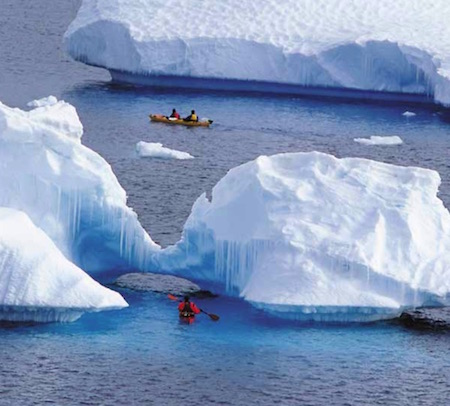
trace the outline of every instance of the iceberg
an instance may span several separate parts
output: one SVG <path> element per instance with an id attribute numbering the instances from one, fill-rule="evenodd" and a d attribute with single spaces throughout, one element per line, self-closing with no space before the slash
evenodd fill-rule
<path id="1" fill-rule="evenodd" d="M 74 321 L 85 312 L 121 308 L 128 305 L 120 294 L 103 287 L 87 274 L 115 270 L 143 268 L 147 267 L 154 252 L 160 249 L 141 226 L 134 211 L 126 205 L 126 195 L 108 163 L 96 153 L 81 144 L 83 127 L 73 106 L 51 96 L 28 103 L 32 111 L 23 111 L 0 103 L 0 320 L 23 321 Z"/>
<path id="2" fill-rule="evenodd" d="M 74 321 L 85 312 L 122 308 L 128 306 L 120 294 L 102 286 L 64 257 L 53 242 L 42 230 L 35 226 L 27 215 L 23 212 L 8 208 L 0 207 L 0 320 L 16 321 L 61 322 Z"/>
<path id="3" fill-rule="evenodd" d="M 137 154 L 141 157 L 149 157 L 165 159 L 175 159 L 179 160 L 194 159 L 193 156 L 186 152 L 175 150 L 165 147 L 164 147 L 162 143 L 150 143 L 141 141 L 136 144 L 136 148 Z"/>
<path id="4" fill-rule="evenodd" d="M 354 141 L 361 144 L 366 145 L 399 145 L 403 143 L 403 140 L 398 136 L 372 136 L 368 138 L 355 138 Z"/>
<path id="5" fill-rule="evenodd" d="M 257 2 L 234 0 L 221 1 L 195 0 L 187 8 L 183 1 L 137 0 L 84 0 L 75 19 L 69 26 L 64 38 L 65 49 L 75 60 L 108 69 L 114 81 L 161 86 L 261 91 L 281 93 L 328 95 L 368 99 L 387 99 L 450 104 L 450 3 L 445 0 L 383 0 L 371 2 L 348 0 L 261 0 Z"/>
<path id="6" fill-rule="evenodd" d="M 126 205 L 127 196 L 108 164 L 100 155 L 81 144 L 83 128 L 74 107 L 67 103 L 53 100 L 27 112 L 0 103 L 0 206 L 15 209 L 27 214 L 35 226 L 41 228 L 66 258 L 90 274 L 115 269 L 144 269 L 154 252 L 160 249 L 140 225 L 136 213 Z"/>
<path id="7" fill-rule="evenodd" d="M 74 107 L 62 101 L 54 101 L 28 111 L 0 105 L 0 318 L 15 320 L 66 321 L 77 319 L 83 312 L 126 306 L 122 298 L 93 281 L 83 270 L 93 275 L 110 270 L 155 271 L 220 284 L 227 294 L 239 296 L 256 306 L 274 314 L 302 320 L 345 321 L 369 321 L 396 317 L 405 309 L 428 305 L 447 305 L 450 300 L 450 214 L 437 196 L 440 180 L 439 173 L 427 169 L 396 166 L 359 158 L 338 158 L 318 152 L 281 154 L 269 157 L 263 156 L 231 170 L 213 189 L 211 202 L 203 195 L 197 200 L 185 225 L 181 240 L 175 245 L 162 250 L 143 229 L 132 209 L 126 205 L 126 195 L 106 161 L 81 143 L 83 129 Z"/>
<path id="8" fill-rule="evenodd" d="M 197 200 L 185 225 L 182 238 L 177 244 L 154 255 L 160 269 L 195 279 L 222 283 L 228 294 L 240 296 L 266 311 L 285 317 L 303 320 L 342 321 L 369 321 L 397 317 L 403 309 L 426 305 L 445 305 L 450 299 L 450 214 L 437 195 L 440 179 L 439 174 L 433 170 L 411 167 L 401 167 L 359 158 L 338 159 L 324 153 L 312 152 L 262 156 L 253 161 L 232 169 L 213 189 L 211 202 L 203 195 Z"/>

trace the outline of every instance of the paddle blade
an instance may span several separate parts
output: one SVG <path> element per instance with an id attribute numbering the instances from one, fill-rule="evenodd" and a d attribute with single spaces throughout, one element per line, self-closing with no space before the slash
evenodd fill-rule
<path id="1" fill-rule="evenodd" d="M 209 317 L 214 321 L 218 321 L 220 318 L 218 315 L 212 314 L 208 314 Z"/>
<path id="2" fill-rule="evenodd" d="M 172 300 L 177 301 L 179 300 L 177 297 L 171 294 L 168 294 L 167 297 Z"/>
<path id="3" fill-rule="evenodd" d="M 211 314 L 207 312 L 202 309 L 200 309 L 201 312 L 207 315 L 212 319 L 210 320 L 217 321 L 218 321 L 220 317 L 218 315 L 212 314 Z"/>

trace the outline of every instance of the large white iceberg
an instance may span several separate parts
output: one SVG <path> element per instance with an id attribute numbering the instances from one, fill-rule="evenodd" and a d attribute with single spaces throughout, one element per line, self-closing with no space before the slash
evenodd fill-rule
<path id="1" fill-rule="evenodd" d="M 260 90 L 279 92 L 325 94 L 333 89 L 341 89 L 345 97 L 386 98 L 423 101 L 435 100 L 440 103 L 450 105 L 450 3 L 446 0 L 382 0 L 376 1 L 354 0 L 265 0 L 253 1 L 231 0 L 222 1 L 192 0 L 187 3 L 180 0 L 84 0 L 76 18 L 65 33 L 65 45 L 68 52 L 74 59 L 93 65 L 108 68 L 115 80 L 163 86 L 174 86 Z"/>
<path id="2" fill-rule="evenodd" d="M 10 108 L 0 103 L 0 206 L 12 208 L 25 212 L 36 226 L 43 230 L 69 260 L 90 273 L 116 268 L 143 269 L 154 251 L 159 249 L 140 225 L 136 214 L 126 204 L 126 194 L 108 164 L 101 156 L 81 144 L 83 128 L 74 107 L 61 101 L 36 108 L 28 112 L 15 108 Z"/>
<path id="3" fill-rule="evenodd" d="M 126 204 L 126 195 L 107 162 L 96 153 L 80 143 L 83 130 L 74 106 L 50 97 L 29 104 L 38 107 L 28 112 L 0 104 L 0 320 L 70 321 L 79 317 L 83 312 L 122 307 L 128 305 L 119 294 L 103 287 L 82 271 L 97 272 L 121 268 L 126 269 L 145 268 L 154 252 L 161 248 L 151 240 L 138 221 L 136 215 Z"/>
<path id="4" fill-rule="evenodd" d="M 450 288 L 450 215 L 437 195 L 440 179 L 437 172 L 426 169 L 396 166 L 357 158 L 338 159 L 329 155 L 316 152 L 281 154 L 269 157 L 265 156 L 231 170 L 213 189 L 211 202 L 203 195 L 198 199 L 186 224 L 181 242 L 157 255 L 161 268 L 169 272 L 185 268 L 185 275 L 223 283 L 229 293 L 238 295 L 260 307 L 286 316 L 305 320 L 364 321 L 395 317 L 406 307 L 448 303 Z"/>
<path id="5" fill-rule="evenodd" d="M 0 320 L 21 321 L 74 321 L 85 312 L 113 309 L 125 307 L 128 305 L 120 294 L 102 286 L 76 266 L 65 258 L 48 236 L 40 229 L 36 227 L 25 213 L 12 209 L 0 207 Z"/>

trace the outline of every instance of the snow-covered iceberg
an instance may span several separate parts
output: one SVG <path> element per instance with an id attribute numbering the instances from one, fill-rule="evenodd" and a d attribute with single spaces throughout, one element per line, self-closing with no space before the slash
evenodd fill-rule
<path id="1" fill-rule="evenodd" d="M 26 213 L 34 224 L 45 232 L 67 259 L 89 273 L 122 267 L 128 269 L 143 269 L 153 253 L 161 248 L 152 241 L 140 224 L 135 213 L 126 204 L 126 193 L 120 185 L 110 166 L 100 155 L 81 144 L 83 128 L 74 107 L 67 103 L 60 101 L 36 108 L 28 112 L 15 108 L 10 108 L 0 103 L 0 206 L 17 209 Z"/>
<path id="2" fill-rule="evenodd" d="M 128 306 L 120 294 L 102 286 L 76 266 L 65 258 L 48 236 L 40 229 L 36 227 L 25 213 L 12 209 L 0 207 L 0 320 L 49 322 L 56 321 L 73 321 L 86 312 L 121 308 Z"/>
<path id="3" fill-rule="evenodd" d="M 125 307 L 126 303 L 119 294 L 103 287 L 83 271 L 92 273 L 114 269 L 142 269 L 147 267 L 154 252 L 160 249 L 151 239 L 140 224 L 135 213 L 126 204 L 126 195 L 106 161 L 96 153 L 81 144 L 83 127 L 73 106 L 51 96 L 28 104 L 39 107 L 27 112 L 0 104 L 0 320 L 69 321 L 76 320 L 83 312 Z"/>
<path id="4" fill-rule="evenodd" d="M 151 143 L 140 141 L 136 145 L 136 150 L 137 154 L 141 157 L 149 157 L 165 159 L 173 159 L 180 160 L 193 159 L 194 157 L 190 154 L 186 152 L 172 149 L 164 147 L 162 143 Z"/>
<path id="5" fill-rule="evenodd" d="M 450 288 L 450 214 L 437 196 L 440 178 L 437 172 L 426 169 L 396 166 L 359 158 L 338 159 L 330 155 L 314 152 L 264 156 L 233 169 L 214 187 L 211 202 L 203 195 L 196 202 L 186 223 L 181 241 L 157 255 L 161 268 L 171 273 L 179 269 L 196 278 L 221 282 L 229 293 L 241 296 L 257 306 L 286 316 L 305 320 L 364 321 L 395 317 L 405 308 L 430 304 L 448 304 Z"/>
<path id="6" fill-rule="evenodd" d="M 65 33 L 65 47 L 73 58 L 88 64 L 108 68 L 114 80 L 162 86 L 201 87 L 214 89 L 261 90 L 282 93 L 326 94 L 337 91 L 346 97 L 432 101 L 450 105 L 450 5 L 447 0 L 381 0 L 377 1 L 333 0 L 265 0 L 253 1 L 229 0 L 225 1 L 193 0 L 187 4 L 180 0 L 84 0 L 76 18 Z"/>

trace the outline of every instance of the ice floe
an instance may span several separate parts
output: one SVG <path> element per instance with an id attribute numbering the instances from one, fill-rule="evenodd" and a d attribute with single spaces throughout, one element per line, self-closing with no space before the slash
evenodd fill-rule
<path id="1" fill-rule="evenodd" d="M 403 143 L 402 139 L 398 136 L 372 136 L 368 138 L 355 138 L 354 141 L 361 144 L 366 145 L 399 145 Z"/>
<path id="2" fill-rule="evenodd" d="M 175 159 L 180 160 L 193 159 L 193 156 L 186 152 L 176 150 L 164 147 L 162 143 L 152 143 L 141 141 L 136 144 L 136 148 L 137 154 L 141 157 L 149 157 L 165 159 Z"/>

